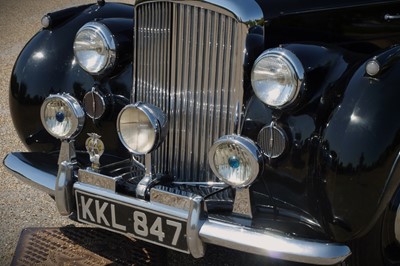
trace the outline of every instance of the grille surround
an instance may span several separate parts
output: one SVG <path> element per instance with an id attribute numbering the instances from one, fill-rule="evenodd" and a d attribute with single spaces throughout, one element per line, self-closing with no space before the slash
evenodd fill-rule
<path id="1" fill-rule="evenodd" d="M 165 142 L 152 155 L 154 172 L 172 174 L 176 181 L 200 182 L 217 181 L 209 168 L 207 154 L 214 141 L 223 135 L 240 134 L 240 121 L 243 96 L 243 66 L 247 26 L 236 19 L 234 15 L 221 8 L 207 4 L 207 6 L 200 6 L 200 2 L 152 2 L 143 2 L 136 6 L 134 74 L 133 102 L 140 101 L 150 103 L 159 107 L 167 114 L 169 122 L 169 132 Z"/>

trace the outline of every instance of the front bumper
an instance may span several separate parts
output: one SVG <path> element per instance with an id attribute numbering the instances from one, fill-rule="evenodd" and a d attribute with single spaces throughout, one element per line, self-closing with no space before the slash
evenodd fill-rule
<path id="1" fill-rule="evenodd" d="M 294 238 L 277 232 L 262 230 L 218 220 L 204 215 L 202 205 L 202 198 L 198 196 L 185 198 L 180 197 L 187 207 L 186 210 L 181 206 L 177 208 L 178 204 L 170 204 L 163 201 L 156 201 L 164 196 L 162 191 L 157 191 L 158 196 L 149 201 L 134 198 L 119 194 L 114 191 L 79 182 L 74 182 L 68 177 L 71 169 L 68 165 L 61 164 L 60 169 L 49 168 L 48 164 L 44 164 L 40 154 L 26 153 L 9 153 L 4 160 L 4 165 L 18 178 L 47 193 L 55 198 L 58 209 L 64 216 L 71 208 L 71 202 L 75 189 L 86 191 L 96 195 L 142 207 L 152 211 L 165 210 L 177 211 L 187 217 L 187 240 L 190 253 L 195 257 L 204 257 L 204 244 L 212 244 L 258 255 L 290 261 L 321 265 L 332 265 L 344 261 L 351 253 L 349 248 L 343 244 L 307 239 Z"/>

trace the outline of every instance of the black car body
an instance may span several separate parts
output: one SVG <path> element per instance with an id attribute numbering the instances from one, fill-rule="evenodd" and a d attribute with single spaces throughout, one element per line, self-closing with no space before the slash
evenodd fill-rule
<path id="1" fill-rule="evenodd" d="M 128 5 L 102 2 L 54 12 L 42 17 L 43 29 L 33 37 L 20 54 L 13 70 L 10 87 L 10 107 L 15 127 L 30 152 L 9 154 L 4 160 L 4 165 L 18 177 L 51 195 L 62 215 L 186 253 L 198 258 L 204 256 L 205 246 L 209 243 L 264 256 L 313 264 L 334 264 L 344 262 L 366 265 L 364 260 L 396 265 L 400 260 L 400 121 L 398 100 L 400 95 L 400 1 L 318 1 L 266 0 L 148 1 L 144 0 Z"/>

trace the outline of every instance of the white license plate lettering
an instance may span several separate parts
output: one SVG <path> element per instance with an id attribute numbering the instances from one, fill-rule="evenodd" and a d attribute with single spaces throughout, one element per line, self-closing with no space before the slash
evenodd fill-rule
<path id="1" fill-rule="evenodd" d="M 137 238 L 167 247 L 182 251 L 187 253 L 186 232 L 185 234 L 186 221 L 160 213 L 108 199 L 104 198 L 84 192 L 76 191 L 76 195 L 78 219 L 83 222 L 92 224 L 118 231 L 132 234 Z"/>
<path id="2" fill-rule="evenodd" d="M 176 245 L 180 235 L 182 229 L 182 225 L 183 224 L 179 223 L 169 220 L 167 220 L 167 224 L 171 226 L 175 227 L 175 231 L 174 236 L 172 241 L 172 245 Z"/>

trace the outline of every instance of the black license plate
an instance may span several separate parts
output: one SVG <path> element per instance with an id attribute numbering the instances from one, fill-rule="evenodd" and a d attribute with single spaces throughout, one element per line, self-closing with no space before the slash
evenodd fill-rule
<path id="1" fill-rule="evenodd" d="M 186 221 L 176 217 L 135 206 L 85 192 L 76 190 L 75 193 L 77 206 L 78 220 L 82 222 L 96 225 L 114 231 L 132 234 L 135 238 L 183 252 L 188 253 L 186 237 Z"/>

